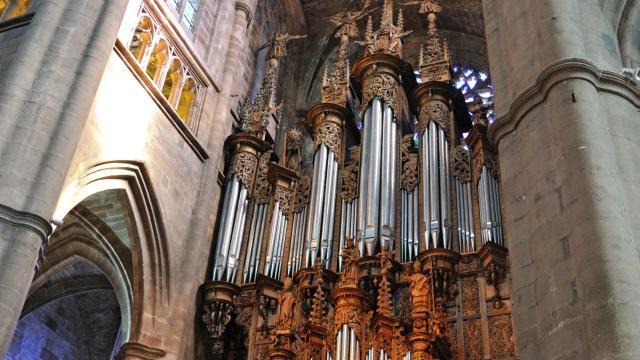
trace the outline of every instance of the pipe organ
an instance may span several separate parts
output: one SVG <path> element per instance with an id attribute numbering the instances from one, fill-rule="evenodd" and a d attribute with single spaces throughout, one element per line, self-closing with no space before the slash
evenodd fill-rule
<path id="1" fill-rule="evenodd" d="M 280 130 L 278 151 L 266 128 L 281 106 L 276 103 L 279 59 L 287 55 L 287 42 L 301 37 L 279 34 L 272 40 L 262 87 L 255 99 L 248 99 L 241 111 L 241 124 L 228 141 L 229 161 L 212 263 L 211 280 L 202 286 L 206 344 L 212 358 L 231 359 L 409 360 L 414 359 L 514 359 L 509 292 L 509 264 L 500 206 L 500 174 L 496 151 L 487 140 L 487 112 L 479 103 L 468 109 L 463 94 L 453 86 L 451 56 L 436 24 L 441 8 L 434 0 L 421 1 L 419 9 L 428 23 L 425 45 L 420 52 L 417 72 L 403 58 L 404 12 L 394 10 L 393 0 L 384 0 L 375 30 L 371 9 L 337 15 L 331 19 L 337 25 L 338 51 L 334 64 L 324 70 L 320 102 L 306 111 L 306 129 Z M 361 55 L 352 66 L 347 55 L 354 38 L 364 47 Z M 305 135 L 311 139 L 308 164 L 303 162 Z M 365 29 L 361 35 L 356 22 L 367 17 Z"/>

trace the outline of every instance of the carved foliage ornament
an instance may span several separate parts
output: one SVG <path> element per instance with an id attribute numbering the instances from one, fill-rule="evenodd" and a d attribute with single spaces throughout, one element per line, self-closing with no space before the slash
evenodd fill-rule
<path id="1" fill-rule="evenodd" d="M 292 199 L 291 210 L 295 213 L 299 213 L 303 211 L 309 200 L 309 192 L 311 180 L 309 176 L 303 176 L 296 182 L 295 189 L 295 195 Z"/>
<path id="2" fill-rule="evenodd" d="M 257 160 L 255 156 L 249 153 L 245 152 L 240 152 L 235 154 L 232 160 L 230 170 L 230 175 L 236 175 L 240 181 L 247 189 L 251 189 L 256 168 L 257 164 Z"/>
<path id="3" fill-rule="evenodd" d="M 471 181 L 471 172 L 469 151 L 465 149 L 464 145 L 457 145 L 454 150 L 454 175 L 459 178 L 462 183 L 466 183 Z"/>
<path id="4" fill-rule="evenodd" d="M 285 215 L 288 215 L 289 210 L 290 206 L 291 193 L 290 189 L 281 186 L 277 186 L 275 192 L 275 201 L 280 203 L 280 207 Z"/>
<path id="5" fill-rule="evenodd" d="M 271 190 L 271 186 L 268 180 L 267 175 L 271 156 L 274 151 L 270 150 L 261 155 L 256 179 L 255 198 L 257 204 L 265 204 L 269 202 L 269 197 Z"/>
<path id="6" fill-rule="evenodd" d="M 393 110 L 395 118 L 398 119 L 402 117 L 402 110 L 404 107 L 405 101 L 404 92 L 400 87 L 395 77 L 389 74 L 382 73 L 378 73 L 366 78 L 363 85 L 363 105 L 368 106 L 374 97 L 378 97 L 391 107 Z"/>
<path id="7" fill-rule="evenodd" d="M 424 132 L 425 130 L 432 121 L 436 122 L 444 131 L 449 138 L 449 110 L 448 106 L 444 103 L 440 101 L 434 101 L 421 108 L 419 117 L 420 121 L 420 129 Z"/>
<path id="8" fill-rule="evenodd" d="M 480 181 L 480 176 L 482 173 L 482 167 L 486 166 L 489 173 L 497 179 L 499 179 L 500 173 L 499 169 L 499 165 L 497 156 L 493 153 L 485 150 L 481 150 L 476 156 L 475 161 L 475 168 L 476 182 Z"/>
<path id="9" fill-rule="evenodd" d="M 358 183 L 360 159 L 360 146 L 354 146 L 349 148 L 350 154 L 350 160 L 346 164 L 343 171 L 342 177 L 341 198 L 346 202 L 351 202 L 357 197 L 358 193 Z"/>
<path id="10" fill-rule="evenodd" d="M 325 122 L 316 130 L 315 137 L 315 143 L 316 147 L 321 144 L 323 144 L 337 156 L 340 154 L 342 133 L 342 129 L 339 125 L 332 122 Z"/>
<path id="11" fill-rule="evenodd" d="M 402 172 L 401 185 L 403 189 L 410 193 L 415 189 L 418 184 L 419 179 L 418 172 L 418 154 L 412 152 L 413 142 L 413 135 L 410 134 L 403 136 L 401 144 L 402 156 Z"/>

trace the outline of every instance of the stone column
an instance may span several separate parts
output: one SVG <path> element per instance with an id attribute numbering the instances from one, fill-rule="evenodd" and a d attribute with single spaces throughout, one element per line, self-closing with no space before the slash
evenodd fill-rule
<path id="1" fill-rule="evenodd" d="M 637 157 L 640 152 L 639 91 L 619 73 L 622 67 L 615 33 L 595 0 L 524 0 L 515 7 L 510 0 L 483 0 L 487 39 L 498 119 L 489 129 L 489 138 L 499 149 L 505 227 L 508 234 L 512 270 L 515 331 L 520 359 L 572 358 L 591 359 L 640 359 L 640 274 L 639 255 L 640 249 L 640 198 L 637 180 L 640 176 Z"/>
<path id="2" fill-rule="evenodd" d="M 38 261 L 51 230 L 49 223 L 61 190 L 63 182 L 81 134 L 121 23 L 127 1 L 123 0 L 98 1 L 78 0 L 42 0 L 33 4 L 33 19 L 25 26 L 0 33 L 0 41 L 16 41 L 15 52 L 2 54 L 6 67 L 0 76 L 0 146 L 1 150 L 0 163 L 0 314 L 0 358 L 7 351 Z"/>

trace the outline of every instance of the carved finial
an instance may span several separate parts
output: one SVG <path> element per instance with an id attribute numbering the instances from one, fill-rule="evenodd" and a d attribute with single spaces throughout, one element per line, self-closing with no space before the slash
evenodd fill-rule
<path id="1" fill-rule="evenodd" d="M 428 36 L 425 50 L 421 52 L 420 59 L 420 71 L 423 82 L 434 81 L 450 81 L 451 77 L 450 62 L 448 46 L 447 42 L 442 40 L 436 24 L 437 14 L 442 11 L 439 4 L 432 0 L 425 0 L 420 5 L 420 13 L 427 14 L 428 26 L 427 32 Z"/>
<path id="2" fill-rule="evenodd" d="M 398 15 L 397 23 L 397 27 L 402 31 L 404 30 L 404 20 L 403 11 L 404 10 L 400 9 Z"/>

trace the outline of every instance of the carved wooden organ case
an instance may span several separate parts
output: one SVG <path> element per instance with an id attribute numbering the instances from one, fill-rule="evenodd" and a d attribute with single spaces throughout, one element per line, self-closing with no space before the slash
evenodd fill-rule
<path id="1" fill-rule="evenodd" d="M 276 114 L 275 93 L 279 58 L 286 55 L 286 42 L 297 37 L 285 34 L 274 37 L 262 88 L 255 100 L 244 105 L 240 130 L 228 139 L 230 158 L 218 228 L 211 281 L 203 285 L 203 321 L 206 328 L 209 357 L 224 359 L 400 360 L 417 359 L 515 359 L 510 311 L 508 254 L 501 221 L 498 165 L 495 149 L 486 141 L 487 115 L 478 108 L 471 120 L 464 98 L 451 84 L 451 65 L 447 45 L 436 29 L 436 16 L 441 8 L 431 0 L 423 2 L 420 9 L 427 17 L 429 26 L 426 44 L 420 53 L 419 85 L 411 65 L 402 60 L 402 39 L 406 34 L 402 12 L 395 14 L 392 1 L 384 1 L 379 29 L 375 30 L 370 17 L 363 35 L 364 55 L 351 67 L 346 55 L 352 37 L 359 36 L 353 12 L 343 16 L 336 35 L 341 42 L 333 69 L 325 71 L 322 87 L 322 102 L 308 110 L 307 125 L 314 142 L 312 167 L 301 167 L 302 131 L 288 130 L 281 155 L 275 155 L 264 125 Z M 470 131 L 464 140 L 462 131 Z"/>

